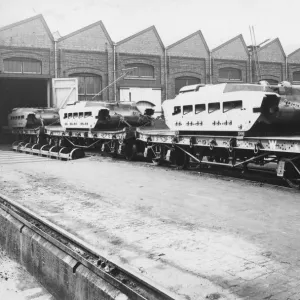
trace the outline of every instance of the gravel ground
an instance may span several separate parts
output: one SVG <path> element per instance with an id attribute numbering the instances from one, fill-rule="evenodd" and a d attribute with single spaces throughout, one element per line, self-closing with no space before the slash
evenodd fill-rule
<path id="1" fill-rule="evenodd" d="M 300 193 L 251 184 L 237 180 L 230 179 L 222 180 L 203 175 L 195 175 L 142 163 L 132 163 L 100 157 L 91 157 L 75 161 L 65 162 L 4 151 L 0 152 L 0 188 L 3 193 L 51 221 L 75 234 L 98 249 L 101 254 L 131 268 L 185 299 L 266 299 L 275 300 L 300 299 L 300 255 L 298 250 L 300 246 Z"/>

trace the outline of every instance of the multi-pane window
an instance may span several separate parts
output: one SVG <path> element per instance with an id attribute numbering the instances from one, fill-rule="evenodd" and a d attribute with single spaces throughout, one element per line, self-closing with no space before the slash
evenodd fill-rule
<path id="1" fill-rule="evenodd" d="M 150 65 L 139 63 L 134 63 L 132 64 L 128 64 L 124 67 L 127 69 L 133 68 L 130 72 L 128 69 L 128 75 L 127 73 L 126 77 L 139 78 L 154 78 L 154 67 Z"/>
<path id="2" fill-rule="evenodd" d="M 190 77 L 186 76 L 187 77 L 180 77 L 175 79 L 175 93 L 176 95 L 179 94 L 179 90 L 183 87 L 189 85 L 199 84 L 200 83 L 200 79 L 194 77 Z"/>
<path id="3" fill-rule="evenodd" d="M 102 100 L 102 94 L 98 95 L 97 94 L 101 91 L 102 87 L 102 80 L 101 76 L 90 74 L 73 74 L 69 77 L 76 77 L 78 80 L 78 88 L 79 100 Z"/>
<path id="4" fill-rule="evenodd" d="M 295 81 L 300 82 L 300 71 L 297 71 L 293 73 L 293 81 Z"/>
<path id="5" fill-rule="evenodd" d="M 4 72 L 11 73 L 18 73 L 37 74 L 41 74 L 42 70 L 42 66 L 41 61 L 36 60 L 32 59 L 22 58 L 10 58 L 8 59 L 4 59 Z"/>
<path id="6" fill-rule="evenodd" d="M 241 70 L 235 68 L 231 68 L 225 67 L 227 68 L 223 68 L 219 69 L 219 79 L 229 81 L 241 81 L 242 79 L 242 77 Z"/>

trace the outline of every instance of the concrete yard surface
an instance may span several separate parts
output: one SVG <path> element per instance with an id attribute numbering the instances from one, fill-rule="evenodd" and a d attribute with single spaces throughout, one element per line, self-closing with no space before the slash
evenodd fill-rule
<path id="1" fill-rule="evenodd" d="M 98 249 L 100 254 L 136 271 L 160 285 L 176 293 L 182 299 L 239 299 L 300 300 L 300 194 L 291 190 L 249 183 L 235 179 L 219 179 L 204 175 L 175 170 L 163 167 L 156 167 L 146 163 L 121 161 L 103 157 L 91 157 L 67 162 L 43 158 L 1 150 L 0 155 L 0 186 L 1 192 L 40 215 L 76 235 Z M 26 162 L 21 159 L 25 156 Z"/>

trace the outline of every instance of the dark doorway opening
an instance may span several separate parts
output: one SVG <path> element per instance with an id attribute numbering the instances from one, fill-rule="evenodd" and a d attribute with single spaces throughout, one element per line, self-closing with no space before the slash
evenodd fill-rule
<path id="1" fill-rule="evenodd" d="M 0 127 L 7 125 L 7 117 L 10 112 L 13 108 L 20 107 L 47 107 L 47 79 L 30 79 L 0 78 Z"/>

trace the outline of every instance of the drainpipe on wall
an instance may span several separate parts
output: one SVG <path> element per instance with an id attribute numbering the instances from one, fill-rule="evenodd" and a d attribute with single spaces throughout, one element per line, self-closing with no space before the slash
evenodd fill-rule
<path id="1" fill-rule="evenodd" d="M 211 85 L 212 83 L 212 51 L 209 51 L 209 79 Z"/>
<path id="2" fill-rule="evenodd" d="M 51 107 L 51 89 L 50 91 L 51 87 L 50 80 L 49 78 L 47 81 L 47 107 Z"/>
<path id="3" fill-rule="evenodd" d="M 252 54 L 250 51 L 249 56 L 249 70 L 250 74 L 249 75 L 250 83 L 252 83 Z"/>
<path id="4" fill-rule="evenodd" d="M 57 39 L 54 39 L 54 64 L 55 78 L 59 77 L 57 75 Z"/>
<path id="5" fill-rule="evenodd" d="M 116 103 L 117 99 L 117 94 L 116 89 L 117 91 L 116 84 L 116 43 L 113 43 L 113 73 L 114 89 L 114 100 Z"/>
<path id="6" fill-rule="evenodd" d="M 166 88 L 165 96 L 165 100 L 169 99 L 168 98 L 168 82 L 167 67 L 167 49 L 165 49 L 164 57 L 165 59 L 164 58 L 165 62 L 165 90 Z"/>
<path id="7" fill-rule="evenodd" d="M 285 56 L 285 80 L 289 81 L 287 80 L 289 80 L 288 71 L 288 63 L 287 56 Z"/>

